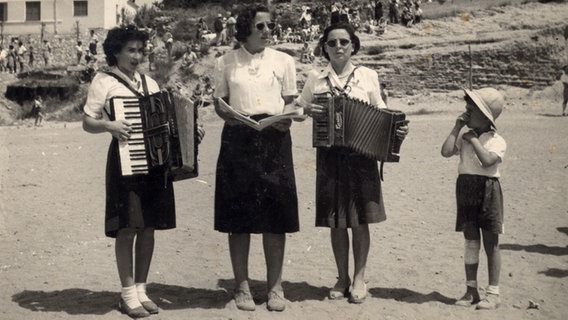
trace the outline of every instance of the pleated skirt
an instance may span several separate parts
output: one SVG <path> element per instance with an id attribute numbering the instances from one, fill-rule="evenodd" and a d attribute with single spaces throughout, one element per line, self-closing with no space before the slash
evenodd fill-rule
<path id="1" fill-rule="evenodd" d="M 333 147 L 331 148 L 318 148 L 316 158 L 317 165 L 316 188 L 316 226 L 335 228 L 352 228 L 364 224 L 377 223 L 386 220 L 386 215 L 384 207 L 381 185 L 378 169 L 377 161 L 349 152 L 346 148 Z"/>

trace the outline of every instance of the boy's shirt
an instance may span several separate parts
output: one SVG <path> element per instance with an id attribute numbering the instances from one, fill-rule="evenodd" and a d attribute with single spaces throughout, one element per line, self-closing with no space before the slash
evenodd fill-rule
<path id="1" fill-rule="evenodd" d="M 506 151 L 506 143 L 504 139 L 494 131 L 490 131 L 482 134 L 478 138 L 483 147 L 489 152 L 495 153 L 500 158 L 497 162 L 491 166 L 487 167 L 482 166 L 481 162 L 478 158 L 473 147 L 470 143 L 463 140 L 463 132 L 460 134 L 456 143 L 460 157 L 460 161 L 458 167 L 458 173 L 463 174 L 478 175 L 490 177 L 500 177 L 499 166 L 502 161 Z"/>

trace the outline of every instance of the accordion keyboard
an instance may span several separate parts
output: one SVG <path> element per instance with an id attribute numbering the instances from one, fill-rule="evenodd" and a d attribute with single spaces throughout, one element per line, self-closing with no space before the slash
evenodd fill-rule
<path id="1" fill-rule="evenodd" d="M 132 129 L 129 140 L 119 143 L 119 151 L 122 175 L 125 176 L 139 174 L 147 174 L 149 169 L 148 159 L 147 161 L 145 142 L 143 132 L 143 128 L 139 101 L 136 97 L 131 99 L 117 99 L 114 101 L 114 111 L 116 120 L 121 119 L 128 121 L 131 125 Z"/>

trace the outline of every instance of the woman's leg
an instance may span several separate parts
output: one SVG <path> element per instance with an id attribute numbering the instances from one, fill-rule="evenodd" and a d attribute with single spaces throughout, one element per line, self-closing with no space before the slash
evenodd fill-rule
<path id="1" fill-rule="evenodd" d="M 350 284 L 349 271 L 349 237 L 347 229 L 331 228 L 331 240 L 332 248 L 335 259 L 338 272 L 338 279 L 336 287 L 341 288 L 348 288 Z"/>
<path id="2" fill-rule="evenodd" d="M 250 292 L 248 281 L 248 261 L 250 245 L 250 234 L 244 233 L 236 234 L 231 232 L 228 236 L 231 261 L 236 283 L 236 289 L 245 291 Z"/>
<path id="3" fill-rule="evenodd" d="M 149 312 L 154 314 L 159 312 L 158 306 L 150 300 L 146 293 L 146 284 L 150 266 L 153 255 L 155 239 L 154 238 L 155 228 L 145 228 L 147 229 L 138 230 L 137 233 L 135 247 L 135 281 L 138 298 L 144 308 Z"/>
<path id="4" fill-rule="evenodd" d="M 285 234 L 263 233 L 263 245 L 267 270 L 267 292 L 283 292 L 281 281 L 282 281 L 282 275 L 285 245 Z"/>
<path id="5" fill-rule="evenodd" d="M 119 277 L 122 285 L 121 294 L 121 301 L 119 305 L 122 312 L 123 312 L 134 318 L 143 317 L 150 315 L 142 306 L 138 298 L 138 293 L 134 282 L 133 271 L 133 242 L 137 232 L 133 229 L 127 228 L 118 231 L 116 239 L 115 251 Z"/>
<path id="6" fill-rule="evenodd" d="M 235 279 L 235 293 L 234 297 L 237 308 L 241 310 L 250 311 L 255 310 L 255 304 L 253 300 L 248 281 L 248 261 L 250 246 L 250 234 L 244 233 L 237 234 L 229 233 L 228 238 L 231 261 Z"/>
<path id="7" fill-rule="evenodd" d="M 148 228 L 137 231 L 137 234 L 135 248 L 135 283 L 143 283 L 147 282 L 147 279 L 151 262 L 153 256 L 154 246 L 155 241 L 154 238 L 154 228 Z"/>
<path id="8" fill-rule="evenodd" d="M 354 262 L 354 269 L 353 288 L 354 290 L 365 287 L 365 272 L 367 260 L 370 248 L 370 236 L 368 224 L 362 224 L 357 227 L 352 229 L 352 239 Z"/>
<path id="9" fill-rule="evenodd" d="M 122 287 L 129 287 L 134 285 L 133 268 L 133 244 L 136 233 L 135 229 L 122 229 L 118 231 L 115 244 L 115 249 L 116 261 L 118 269 L 119 276 Z"/>

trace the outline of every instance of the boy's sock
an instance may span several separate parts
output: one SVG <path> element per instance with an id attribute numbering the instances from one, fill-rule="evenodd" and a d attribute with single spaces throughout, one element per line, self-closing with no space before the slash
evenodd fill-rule
<path id="1" fill-rule="evenodd" d="M 491 285 L 489 285 L 486 290 L 486 293 L 489 294 L 499 295 L 499 286 Z"/>
<path id="2" fill-rule="evenodd" d="M 138 297 L 138 293 L 134 284 L 133 286 L 127 287 L 123 287 L 121 290 L 121 297 L 128 307 L 132 309 L 139 307 L 142 307 Z"/>

